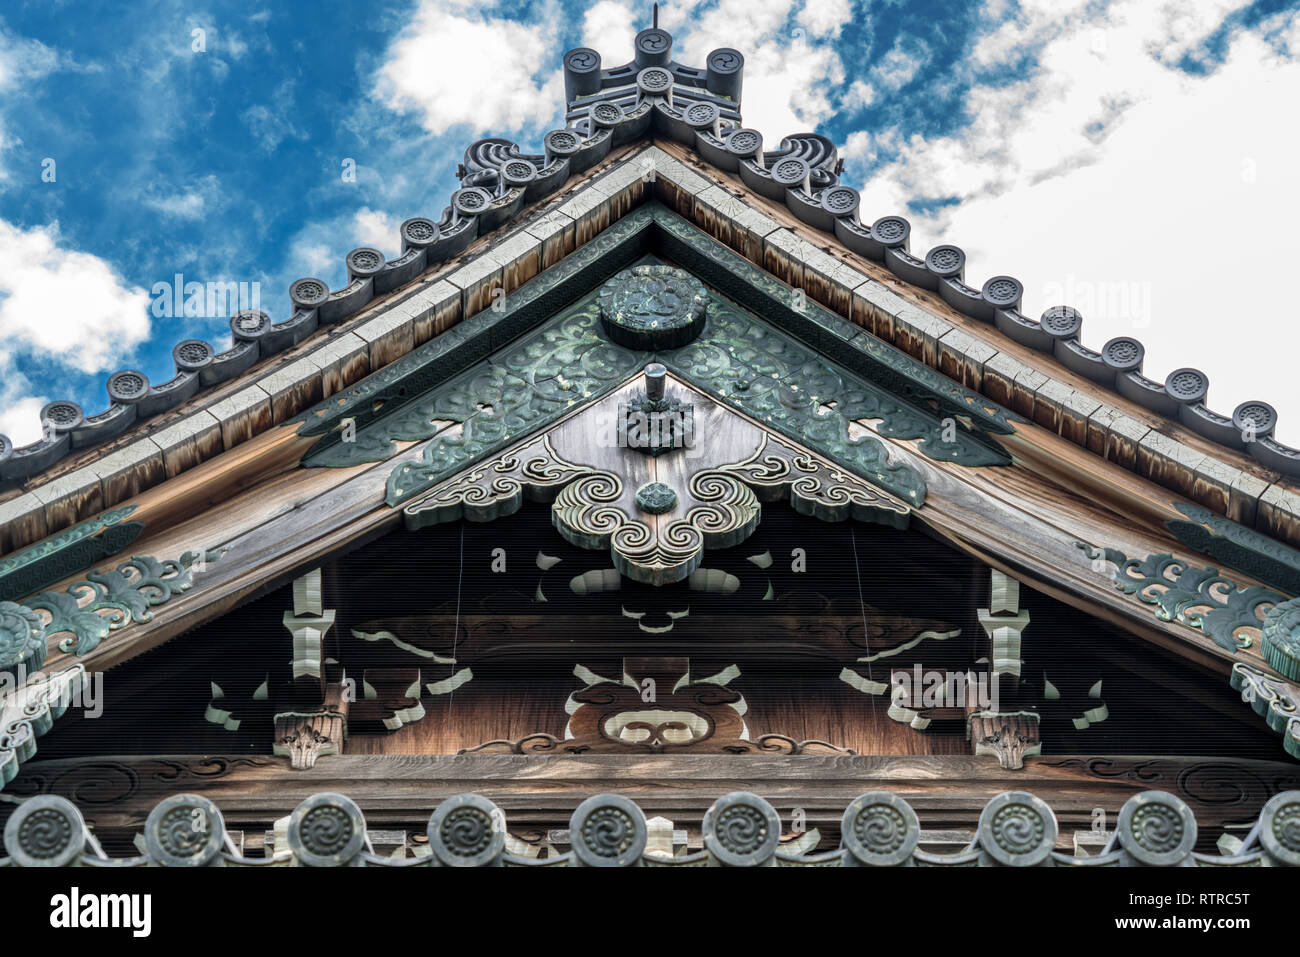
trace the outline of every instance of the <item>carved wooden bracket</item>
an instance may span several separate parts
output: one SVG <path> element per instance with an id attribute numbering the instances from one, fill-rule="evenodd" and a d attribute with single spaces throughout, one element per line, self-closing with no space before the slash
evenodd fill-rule
<path id="1" fill-rule="evenodd" d="M 968 720 L 969 736 L 977 756 L 989 754 L 995 755 L 1003 769 L 1022 769 L 1024 756 L 1042 754 L 1039 730 L 1039 716 L 1031 712 L 1019 712 L 1003 714 L 988 712 L 978 712 L 971 715 Z"/>
<path id="2" fill-rule="evenodd" d="M 308 714 L 287 713 L 275 716 L 275 737 L 273 747 L 273 754 L 289 757 L 292 769 L 299 770 L 312 768 L 319 756 L 342 753 L 346 722 L 343 715 L 326 713 Z"/>

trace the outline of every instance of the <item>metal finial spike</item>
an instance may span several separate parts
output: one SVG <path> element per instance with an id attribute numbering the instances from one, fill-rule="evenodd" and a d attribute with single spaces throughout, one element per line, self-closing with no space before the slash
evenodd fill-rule
<path id="1" fill-rule="evenodd" d="M 645 385 L 647 397 L 654 402 L 664 398 L 666 381 L 666 368 L 662 363 L 652 362 L 645 367 L 644 371 Z"/>
<path id="2" fill-rule="evenodd" d="M 653 3 L 653 19 L 652 26 L 657 29 L 658 25 L 658 3 Z"/>

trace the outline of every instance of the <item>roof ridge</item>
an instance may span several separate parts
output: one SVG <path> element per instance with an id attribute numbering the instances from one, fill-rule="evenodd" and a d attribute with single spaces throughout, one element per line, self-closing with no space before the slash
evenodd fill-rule
<path id="1" fill-rule="evenodd" d="M 348 284 L 332 293 L 325 281 L 308 276 L 289 287 L 292 315 L 278 324 L 261 310 L 243 310 L 230 317 L 233 348 L 219 354 L 204 339 L 185 339 L 171 350 L 177 375 L 154 387 L 142 372 L 124 368 L 108 378 L 109 407 L 88 417 L 77 403 L 58 399 L 40 410 L 45 433 L 40 441 L 17 449 L 0 434 L 0 480 L 23 480 L 41 472 L 69 453 L 113 438 L 138 421 L 172 409 L 204 389 L 236 378 L 257 362 L 294 346 L 320 328 L 350 318 L 372 301 L 462 253 L 476 239 L 513 220 L 522 208 L 558 191 L 570 177 L 600 163 L 613 148 L 656 132 L 689 147 L 714 168 L 737 175 L 753 192 L 784 204 L 802 223 L 832 235 L 850 251 L 883 264 L 896 278 L 936 293 L 960 313 L 991 325 L 1014 341 L 1056 358 L 1071 370 L 1219 444 L 1249 454 L 1260 463 L 1287 476 L 1300 477 L 1300 452 L 1272 438 L 1278 416 L 1273 406 L 1259 399 L 1241 402 L 1229 417 L 1208 408 L 1208 375 L 1192 367 L 1176 368 L 1161 384 L 1141 374 L 1145 348 L 1135 337 L 1113 337 L 1097 352 L 1081 342 L 1083 316 L 1071 306 L 1050 306 L 1037 321 L 1021 313 L 1023 285 L 1010 275 L 991 276 L 979 289 L 965 282 L 965 251 L 951 243 L 934 246 L 922 260 L 910 252 L 911 223 L 903 216 L 886 214 L 868 226 L 860 219 L 860 193 L 839 181 L 842 165 L 835 143 L 818 133 L 784 136 L 776 150 L 765 150 L 761 132 L 744 127 L 740 112 L 744 56 L 730 47 L 711 50 L 702 69 L 672 61 L 672 36 L 655 26 L 637 33 L 631 62 L 604 70 L 599 52 L 582 46 L 563 54 L 567 126 L 544 134 L 541 153 L 525 154 L 515 141 L 490 136 L 471 142 L 456 173 L 461 183 L 438 220 L 416 215 L 401 224 L 402 254 L 390 261 L 370 246 L 354 249 L 345 256 Z"/>

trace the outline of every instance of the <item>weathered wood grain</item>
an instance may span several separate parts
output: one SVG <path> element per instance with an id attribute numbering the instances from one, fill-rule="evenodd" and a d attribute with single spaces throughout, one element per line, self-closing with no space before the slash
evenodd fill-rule
<path id="1" fill-rule="evenodd" d="M 1191 757 L 1030 756 L 1022 771 L 1009 774 L 989 760 L 966 755 L 882 756 L 649 755 L 537 756 L 378 756 L 346 754 L 324 757 L 308 770 L 290 770 L 283 759 L 269 756 L 214 756 L 106 757 L 30 763 L 9 787 L 15 794 L 56 793 L 78 802 L 89 823 L 98 828 L 139 827 L 158 800 L 182 790 L 212 798 L 232 826 L 266 822 L 290 813 L 301 800 L 320 791 L 338 791 L 355 800 L 373 825 L 423 824 L 436 803 L 456 794 L 476 791 L 503 806 L 512 824 L 563 822 L 582 799 L 597 793 L 617 792 L 634 799 L 648 815 L 660 814 L 674 821 L 697 821 L 716 798 L 733 790 L 748 790 L 766 797 L 783 815 L 800 806 L 812 820 L 835 821 L 852 799 L 867 790 L 888 789 L 910 802 L 926 827 L 973 826 L 987 800 L 1007 789 L 1026 789 L 1048 802 L 1065 829 L 1090 826 L 1094 808 L 1102 808 L 1111 820 L 1130 795 L 1151 788 L 1167 789 L 1189 803 L 1202 830 L 1213 834 L 1226 823 L 1249 822 L 1272 793 L 1300 786 L 1300 768 L 1279 762 Z"/>

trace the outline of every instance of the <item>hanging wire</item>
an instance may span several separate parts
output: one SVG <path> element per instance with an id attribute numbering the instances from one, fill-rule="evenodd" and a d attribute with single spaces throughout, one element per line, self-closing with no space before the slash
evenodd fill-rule
<path id="1" fill-rule="evenodd" d="M 454 676 L 457 662 L 457 646 L 459 631 L 459 617 L 463 576 L 464 560 L 464 520 L 460 521 L 459 550 L 459 559 L 455 613 L 453 631 L 453 645 L 449 676 Z M 448 695 L 448 716 L 450 716 L 454 700 L 455 685 L 453 681 L 452 687 Z"/>
<path id="2" fill-rule="evenodd" d="M 868 653 L 867 658 L 868 680 L 874 682 L 873 665 L 870 659 L 869 630 L 865 608 L 865 603 L 862 585 L 855 530 L 852 519 L 849 524 L 860 608 L 864 629 L 864 640 Z M 873 727 L 876 719 L 876 694 L 868 695 L 871 704 Z"/>

